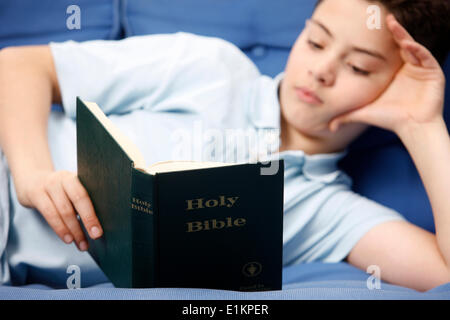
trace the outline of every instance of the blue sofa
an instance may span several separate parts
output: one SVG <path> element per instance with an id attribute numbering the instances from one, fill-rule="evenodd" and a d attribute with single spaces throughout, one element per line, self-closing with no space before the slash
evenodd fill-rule
<path id="1" fill-rule="evenodd" d="M 105 39 L 117 39 L 137 35 L 183 31 L 224 38 L 240 47 L 254 62 L 263 74 L 274 76 L 283 70 L 291 47 L 313 9 L 315 0 L 131 0 L 1 0 L 0 5 L 0 49 L 9 46 L 33 44 L 45 44 L 51 41 Z M 343 262 L 336 264 L 325 264 L 317 263 L 293 266 L 285 269 L 283 275 L 283 290 L 275 292 L 245 293 L 200 289 L 147 289 L 139 290 L 115 289 L 109 283 L 82 290 L 55 290 L 42 284 L 31 283 L 23 287 L 0 287 L 0 299 L 54 299 L 110 299 L 276 299 L 450 299 L 450 283 L 424 293 L 383 283 L 381 290 L 369 290 L 366 282 L 369 277 L 366 273 Z M 348 155 L 339 165 L 353 178 L 355 191 L 400 212 L 411 222 L 434 233 L 434 223 L 431 209 L 424 189 L 413 163 L 399 140 L 391 133 L 373 127 L 350 146 Z M 81 15 L 80 29 L 68 29 L 67 21 L 74 12 L 66 10 L 72 5 L 78 5 Z M 449 98 L 446 99 L 446 123 L 450 124 Z M 446 63 L 445 72 L 450 76 L 450 63 Z M 449 91 L 448 85 L 446 91 L 448 97 Z"/>

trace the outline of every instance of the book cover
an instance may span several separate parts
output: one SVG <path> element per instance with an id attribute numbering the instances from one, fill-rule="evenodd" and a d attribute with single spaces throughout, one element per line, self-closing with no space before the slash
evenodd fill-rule
<path id="1" fill-rule="evenodd" d="M 136 146 L 114 126 L 95 103 L 83 101 L 77 97 L 77 149 L 78 177 L 88 192 L 104 231 L 103 237 L 96 240 L 89 239 L 89 252 L 105 274 L 116 287 L 137 288 L 170 287 L 205 288 L 250 291 L 281 289 L 282 275 L 283 195 L 284 171 L 283 160 L 277 160 L 279 170 L 274 175 L 261 175 L 261 169 L 272 164 L 252 163 L 230 164 L 215 163 L 175 162 L 158 163 L 147 168 Z"/>

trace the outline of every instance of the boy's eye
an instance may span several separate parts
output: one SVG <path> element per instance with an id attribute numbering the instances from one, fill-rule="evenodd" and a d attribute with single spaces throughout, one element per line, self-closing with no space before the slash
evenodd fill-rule
<path id="1" fill-rule="evenodd" d="M 349 66 L 352 68 L 353 72 L 359 75 L 363 75 L 366 76 L 370 75 L 370 72 L 357 67 L 352 65 Z"/>
<path id="2" fill-rule="evenodd" d="M 308 40 L 308 44 L 309 44 L 311 48 L 319 50 L 323 49 L 323 46 L 311 40 Z"/>

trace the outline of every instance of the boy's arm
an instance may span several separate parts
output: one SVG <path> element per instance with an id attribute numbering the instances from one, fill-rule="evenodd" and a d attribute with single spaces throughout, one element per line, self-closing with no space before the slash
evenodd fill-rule
<path id="1" fill-rule="evenodd" d="M 347 259 L 349 263 L 365 270 L 371 265 L 376 265 L 380 268 L 381 278 L 389 282 L 412 288 L 421 291 L 425 291 L 450 281 L 450 203 L 448 194 L 450 189 L 450 139 L 443 119 L 434 123 L 423 125 L 406 125 L 402 130 L 399 135 L 414 160 L 426 189 L 432 206 L 436 229 L 436 235 L 407 222 L 387 222 L 372 229 L 360 240 L 350 253 Z"/>
<path id="2" fill-rule="evenodd" d="M 26 184 L 27 175 L 33 170 L 54 170 L 47 141 L 47 123 L 52 101 L 59 102 L 60 98 L 56 76 L 52 71 L 53 69 L 48 47 L 42 46 L 35 47 L 10 47 L 0 51 L 0 144 L 7 158 L 16 186 L 21 186 Z M 24 194 L 18 193 L 19 200 L 23 200 Z"/>
<path id="3" fill-rule="evenodd" d="M 377 265 L 381 272 L 381 278 L 392 283 L 424 291 L 450 281 L 450 203 L 448 195 L 450 188 L 450 138 L 443 116 L 445 77 L 438 63 L 427 49 L 416 42 L 391 15 L 387 20 L 390 29 L 399 46 L 405 63 L 389 87 L 377 101 L 365 107 L 334 120 L 330 125 L 333 130 L 343 123 L 363 122 L 393 131 L 398 135 L 409 152 L 419 172 L 431 203 L 435 222 L 436 236 L 410 223 L 404 222 L 386 222 L 375 227 L 362 237 L 347 257 L 348 262 L 365 270 L 370 265 Z"/>
<path id="4" fill-rule="evenodd" d="M 436 122 L 424 124 L 409 124 L 402 127 L 398 134 L 403 143 L 409 152 L 418 170 L 423 182 L 429 198 L 434 216 L 436 231 L 436 238 L 438 246 L 447 265 L 450 275 L 450 201 L 449 197 L 450 185 L 450 137 L 444 120 L 441 116 Z"/>
<path id="5" fill-rule="evenodd" d="M 3 150 L 7 159 L 13 178 L 19 202 L 26 207 L 37 208 L 60 237 L 68 243 L 75 240 L 79 246 L 84 239 L 83 234 L 77 221 L 73 208 L 77 209 L 83 221 L 89 227 L 99 224 L 90 201 L 84 189 L 74 173 L 54 171 L 47 138 L 47 123 L 52 102 L 60 102 L 61 98 L 55 69 L 49 47 L 45 46 L 28 46 L 7 48 L 0 51 L 0 146 Z"/>

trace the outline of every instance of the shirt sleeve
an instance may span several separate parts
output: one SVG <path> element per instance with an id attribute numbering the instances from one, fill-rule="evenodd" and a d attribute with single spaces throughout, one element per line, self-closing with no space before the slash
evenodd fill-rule
<path id="1" fill-rule="evenodd" d="M 316 203 L 322 201 L 317 212 L 313 214 L 311 218 L 298 235 L 292 238 L 287 245 L 285 264 L 321 261 L 319 262 L 339 262 L 346 258 L 358 241 L 372 228 L 382 223 L 390 221 L 406 221 L 402 215 L 395 211 L 363 196 L 357 194 L 350 190 L 338 186 L 334 186 L 316 195 L 314 200 Z"/>
<path id="2" fill-rule="evenodd" d="M 98 40 L 82 42 L 67 41 L 60 43 L 50 43 L 62 97 L 63 109 L 68 116 L 74 119 L 76 115 L 76 96 L 86 101 L 96 102 L 107 115 L 113 113 L 119 114 L 142 108 L 153 108 L 161 110 L 168 107 L 160 102 L 172 98 L 176 95 L 192 95 L 211 92 L 210 88 L 217 88 L 217 92 L 226 92 L 219 87 L 238 74 L 250 70 L 255 74 L 258 70 L 245 55 L 234 45 L 219 38 L 200 36 L 183 32 L 178 33 L 137 36 L 119 40 Z M 190 109 L 189 101 L 181 106 L 172 103 L 171 109 L 183 108 Z M 211 98 L 210 104 L 215 103 Z"/>

